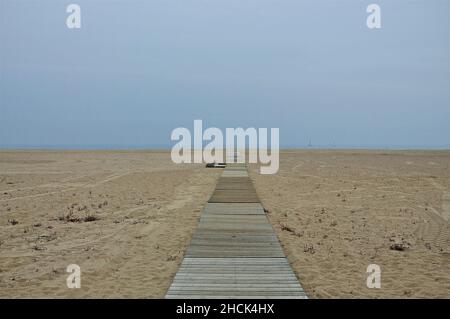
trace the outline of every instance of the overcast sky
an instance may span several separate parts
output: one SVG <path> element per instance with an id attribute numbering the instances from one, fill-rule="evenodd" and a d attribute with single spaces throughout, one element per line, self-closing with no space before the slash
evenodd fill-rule
<path id="1" fill-rule="evenodd" d="M 180 126 L 192 128 L 194 119 L 202 119 L 205 126 L 228 127 L 279 127 L 281 147 L 305 147 L 310 139 L 315 146 L 360 147 L 450 147 L 450 0 L 397 0 L 393 1 L 327 0 L 72 0 L 0 0 L 0 145 L 7 146 L 171 146 L 170 135 L 173 129 Z M 382 29 L 372 30 L 366 27 L 366 6 L 374 2 L 381 6 Z M 81 29 L 67 29 L 66 5 L 77 2 L 81 7 Z"/>

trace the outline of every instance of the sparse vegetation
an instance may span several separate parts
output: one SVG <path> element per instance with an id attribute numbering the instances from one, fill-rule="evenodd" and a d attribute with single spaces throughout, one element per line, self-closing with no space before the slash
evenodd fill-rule
<path id="1" fill-rule="evenodd" d="M 311 244 L 305 244 L 304 247 L 304 251 L 305 253 L 309 253 L 313 254 L 315 253 L 315 249 L 313 245 Z"/>
<path id="2" fill-rule="evenodd" d="M 18 223 L 20 222 L 15 219 L 10 219 L 9 221 L 8 219 L 8 223 L 11 225 L 15 225 L 20 224 Z"/>
<path id="3" fill-rule="evenodd" d="M 284 223 L 282 223 L 280 224 L 281 230 L 290 232 L 295 233 L 295 230 L 290 227 L 286 224 Z"/>
<path id="4" fill-rule="evenodd" d="M 290 227 L 286 224 L 285 223 L 281 223 L 280 226 L 282 231 L 287 231 L 298 237 L 303 237 L 304 233 L 303 231 L 299 232 L 298 232 L 294 229 Z"/>
<path id="5" fill-rule="evenodd" d="M 80 218 L 74 216 L 73 212 L 72 210 L 67 213 L 68 214 L 63 214 L 58 217 L 59 222 L 60 221 L 69 222 L 79 222 L 81 221 Z"/>
<path id="6" fill-rule="evenodd" d="M 33 250 L 37 251 L 41 251 L 45 250 L 45 247 L 37 245 L 33 245 L 32 248 Z"/>
<path id="7" fill-rule="evenodd" d="M 100 218 L 94 215 L 91 214 L 86 216 L 83 219 L 84 222 L 90 222 L 95 221 L 100 219 Z"/>
<path id="8" fill-rule="evenodd" d="M 78 223 L 85 222 L 90 222 L 99 220 L 100 218 L 93 213 L 96 209 L 100 209 L 105 206 L 109 204 L 106 200 L 101 203 L 97 204 L 92 203 L 88 204 L 84 204 L 74 203 L 67 207 L 68 212 L 60 214 L 57 220 L 64 222 Z M 79 215 L 80 212 L 85 212 L 84 216 Z M 79 212 L 76 215 L 75 212 Z"/>

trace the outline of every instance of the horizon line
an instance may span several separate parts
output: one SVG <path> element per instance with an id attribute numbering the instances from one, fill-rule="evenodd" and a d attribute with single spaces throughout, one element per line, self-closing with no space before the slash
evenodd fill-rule
<path id="1" fill-rule="evenodd" d="M 173 146 L 159 145 L 86 145 L 19 145 L 0 145 L 0 151 L 73 151 L 143 151 L 147 150 L 158 151 L 170 151 Z M 423 145 L 343 145 L 339 146 L 333 145 L 320 145 L 310 146 L 291 145 L 279 147 L 279 151 L 288 150 L 389 150 L 393 151 L 397 150 L 402 151 L 402 150 L 421 151 L 425 150 L 430 151 L 450 151 L 450 145 L 435 145 L 431 146 Z M 200 151 L 203 149 L 198 149 L 192 148 L 191 151 Z M 248 147 L 244 150 L 248 151 Z M 223 149 L 226 150 L 225 146 Z"/>

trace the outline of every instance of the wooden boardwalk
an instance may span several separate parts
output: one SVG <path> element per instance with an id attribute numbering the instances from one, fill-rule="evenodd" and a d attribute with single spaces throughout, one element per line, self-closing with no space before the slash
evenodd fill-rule
<path id="1" fill-rule="evenodd" d="M 307 298 L 305 293 L 287 261 L 271 225 L 257 196 L 244 164 L 227 165 L 220 177 L 215 190 L 205 207 L 197 229 L 186 252 L 178 271 L 165 297 L 167 298 Z"/>

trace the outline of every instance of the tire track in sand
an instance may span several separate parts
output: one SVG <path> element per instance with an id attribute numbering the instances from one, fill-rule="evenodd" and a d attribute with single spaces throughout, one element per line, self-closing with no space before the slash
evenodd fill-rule
<path id="1" fill-rule="evenodd" d="M 441 204 L 441 209 L 438 210 L 430 206 L 426 207 L 418 206 L 424 209 L 430 221 L 424 220 L 422 224 L 419 225 L 415 232 L 416 237 L 438 248 L 442 251 L 448 253 L 450 252 L 450 193 L 446 187 L 431 179 L 430 182 L 434 187 L 442 191 Z"/>

